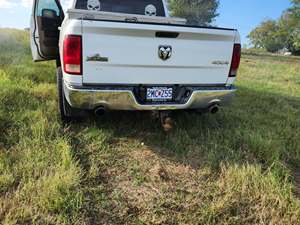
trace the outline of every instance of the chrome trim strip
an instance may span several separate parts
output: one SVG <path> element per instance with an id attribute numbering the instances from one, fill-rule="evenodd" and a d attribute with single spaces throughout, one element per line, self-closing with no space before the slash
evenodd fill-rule
<path id="1" fill-rule="evenodd" d="M 107 89 L 103 90 L 95 89 L 85 89 L 75 88 L 69 85 L 64 82 L 64 92 L 67 100 L 71 106 L 75 108 L 88 109 L 92 110 L 99 106 L 104 106 L 108 110 L 167 110 L 190 109 L 205 109 L 213 104 L 217 104 L 224 105 L 230 102 L 237 88 L 214 89 L 214 88 L 202 90 L 194 90 L 188 101 L 184 104 L 139 104 L 131 90 L 126 89 L 122 90 L 118 89 Z"/>

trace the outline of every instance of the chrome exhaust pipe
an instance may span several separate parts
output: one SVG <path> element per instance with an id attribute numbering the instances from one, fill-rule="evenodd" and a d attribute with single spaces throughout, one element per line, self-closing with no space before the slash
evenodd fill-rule
<path id="1" fill-rule="evenodd" d="M 215 114 L 219 111 L 219 106 L 217 105 L 214 105 L 210 106 L 208 110 L 210 112 L 208 113 Z"/>
<path id="2" fill-rule="evenodd" d="M 97 116 L 103 116 L 104 115 L 106 111 L 105 107 L 101 106 L 97 107 L 94 111 L 94 114 Z"/>

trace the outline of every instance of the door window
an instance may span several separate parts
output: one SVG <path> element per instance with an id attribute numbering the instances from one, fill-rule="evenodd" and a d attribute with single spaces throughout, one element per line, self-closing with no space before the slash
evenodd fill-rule
<path id="1" fill-rule="evenodd" d="M 57 15 L 54 16 L 59 17 L 60 17 L 61 11 L 58 6 L 55 0 L 39 0 L 38 3 L 36 10 L 37 10 L 36 13 L 37 16 L 43 16 L 43 10 L 46 9 L 50 10 Z"/>

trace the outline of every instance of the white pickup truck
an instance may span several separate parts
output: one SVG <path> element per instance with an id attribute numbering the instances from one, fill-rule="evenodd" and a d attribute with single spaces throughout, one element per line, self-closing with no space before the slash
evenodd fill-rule
<path id="1" fill-rule="evenodd" d="M 98 113 L 108 110 L 154 110 L 163 111 L 168 110 L 191 109 L 216 112 L 219 106 L 229 102 L 236 89 L 233 85 L 239 65 L 241 52 L 240 38 L 238 30 L 214 27 L 201 27 L 185 25 L 186 19 L 169 17 L 165 0 L 75 0 L 65 15 L 59 0 L 34 0 L 31 21 L 31 47 L 34 61 L 57 60 L 57 75 L 60 111 L 63 120 L 69 120 L 81 110 L 93 110 Z"/>

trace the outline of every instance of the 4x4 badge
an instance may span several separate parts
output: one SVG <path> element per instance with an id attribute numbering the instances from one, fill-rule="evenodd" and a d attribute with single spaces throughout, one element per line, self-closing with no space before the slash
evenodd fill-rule
<path id="1" fill-rule="evenodd" d="M 104 62 L 108 62 L 108 57 L 101 57 L 100 54 L 96 54 L 92 56 L 87 56 L 86 62 L 87 61 L 95 61 Z"/>

